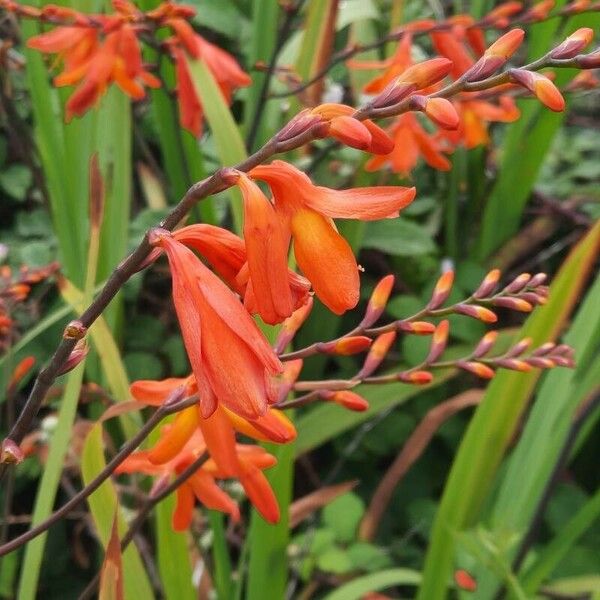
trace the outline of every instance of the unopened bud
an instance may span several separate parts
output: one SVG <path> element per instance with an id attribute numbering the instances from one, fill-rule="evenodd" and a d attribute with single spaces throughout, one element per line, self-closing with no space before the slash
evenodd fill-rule
<path id="1" fill-rule="evenodd" d="M 508 351 L 505 355 L 506 358 L 513 358 L 521 355 L 531 346 L 532 342 L 532 338 L 528 337 L 523 339 L 516 344 L 511 348 Z"/>
<path id="2" fill-rule="evenodd" d="M 374 372 L 384 359 L 396 338 L 396 333 L 393 331 L 384 333 L 377 337 L 372 344 L 363 366 L 357 375 L 358 380 L 369 376 Z"/>
<path id="3" fill-rule="evenodd" d="M 585 27 L 577 30 L 569 36 L 558 46 L 550 52 L 550 57 L 554 59 L 567 59 L 575 57 L 577 54 L 591 42 L 594 36 L 594 31 L 590 28 Z"/>
<path id="4" fill-rule="evenodd" d="M 527 357 L 527 363 L 532 367 L 544 369 L 549 369 L 554 367 L 555 365 L 554 359 L 552 358 L 537 356 Z"/>
<path id="5" fill-rule="evenodd" d="M 19 446 L 16 442 L 9 438 L 5 438 L 2 443 L 0 453 L 0 463 L 5 464 L 17 464 L 21 463 L 24 459 L 24 454 Z"/>
<path id="6" fill-rule="evenodd" d="M 319 343 L 317 347 L 319 351 L 327 354 L 340 355 L 346 356 L 356 354 L 365 351 L 370 347 L 372 342 L 371 338 L 364 336 L 349 336 L 341 339 L 323 343 Z"/>
<path id="7" fill-rule="evenodd" d="M 89 349 L 84 339 L 78 341 L 74 348 L 67 359 L 59 369 L 57 375 L 62 375 L 72 370 L 84 360 L 88 353 Z"/>
<path id="8" fill-rule="evenodd" d="M 371 105 L 375 108 L 384 108 L 394 106 L 409 96 L 412 92 L 416 91 L 417 87 L 414 83 L 401 83 L 397 81 L 394 81 L 385 87 L 383 91 L 372 100 Z"/>
<path id="9" fill-rule="evenodd" d="M 397 379 L 403 382 L 415 385 L 426 385 L 430 383 L 433 379 L 433 375 L 427 371 L 420 371 L 412 371 L 402 372 L 397 375 Z"/>
<path id="10" fill-rule="evenodd" d="M 364 124 L 351 116 L 339 116 L 331 120 L 330 124 L 329 135 L 347 146 L 361 150 L 367 150 L 370 148 L 372 139 L 370 132 Z"/>
<path id="11" fill-rule="evenodd" d="M 435 363 L 437 359 L 441 356 L 445 349 L 447 344 L 449 331 L 449 320 L 443 320 L 438 325 L 432 337 L 432 341 L 429 354 L 426 360 L 427 364 Z"/>
<path id="12" fill-rule="evenodd" d="M 301 372 L 303 365 L 303 361 L 301 358 L 283 362 L 283 372 L 279 380 L 279 384 L 277 390 L 278 400 L 276 401 L 280 402 L 284 400 L 292 389 Z"/>
<path id="13" fill-rule="evenodd" d="M 436 328 L 433 324 L 428 322 L 422 321 L 405 321 L 401 320 L 396 322 L 396 326 L 398 330 L 416 335 L 429 335 L 435 332 Z"/>
<path id="14" fill-rule="evenodd" d="M 473 358 L 480 358 L 489 352 L 494 345 L 497 340 L 498 332 L 494 331 L 490 331 L 484 335 L 473 352 Z"/>
<path id="15" fill-rule="evenodd" d="M 531 370 L 532 366 L 525 361 L 514 358 L 500 358 L 495 360 L 495 364 L 499 367 L 523 372 L 527 372 Z"/>
<path id="16" fill-rule="evenodd" d="M 564 110 L 565 102 L 563 97 L 558 89 L 550 79 L 536 72 L 523 69 L 511 69 L 508 72 L 512 81 L 524 87 L 534 94 L 545 106 L 556 112 L 560 112 Z"/>
<path id="17" fill-rule="evenodd" d="M 410 106 L 413 110 L 417 110 L 425 113 L 429 118 L 433 122 L 443 129 L 453 130 L 458 128 L 460 121 L 458 114 L 452 102 L 444 98 L 429 98 L 419 95 L 415 95 L 410 97 Z"/>
<path id="18" fill-rule="evenodd" d="M 524 23 L 541 21 L 547 18 L 550 12 L 554 8 L 555 0 L 543 0 L 536 4 L 525 13 L 519 20 Z"/>
<path id="19" fill-rule="evenodd" d="M 387 275 L 378 282 L 372 293 L 368 303 L 364 318 L 361 322 L 361 327 L 369 327 L 377 321 L 384 311 L 392 291 L 395 279 L 394 275 Z"/>
<path id="20" fill-rule="evenodd" d="M 522 10 L 522 2 L 510 1 L 503 3 L 488 13 L 482 20 L 484 24 L 493 24 L 500 28 L 504 27 L 509 23 L 508 19 Z"/>
<path id="21" fill-rule="evenodd" d="M 547 277 L 548 276 L 544 273 L 538 273 L 533 276 L 529 282 L 529 287 L 531 288 L 535 288 L 542 284 L 546 281 Z"/>
<path id="22" fill-rule="evenodd" d="M 482 56 L 464 75 L 466 81 L 471 82 L 480 81 L 487 78 L 505 65 L 508 60 L 516 51 L 522 43 L 524 38 L 525 32 L 521 29 L 513 29 L 502 36 L 487 49 Z"/>
<path id="23" fill-rule="evenodd" d="M 511 294 L 515 294 L 521 291 L 527 286 L 531 279 L 531 275 L 528 273 L 522 273 L 509 284 L 505 287 L 504 292 Z"/>
<path id="24" fill-rule="evenodd" d="M 299 113 L 284 126 L 277 135 L 277 141 L 281 142 L 289 140 L 298 136 L 304 133 L 314 125 L 320 122 L 323 118 L 318 114 L 314 113 L 308 109 L 306 109 Z"/>
<path id="25" fill-rule="evenodd" d="M 447 271 L 438 279 L 429 302 L 426 308 L 430 310 L 439 308 L 446 300 L 450 294 L 454 280 L 454 271 Z"/>
<path id="26" fill-rule="evenodd" d="M 442 57 L 438 57 L 413 65 L 404 71 L 396 80 L 396 84 L 403 84 L 407 83 L 414 84 L 416 90 L 424 89 L 444 79 L 451 71 L 453 64 L 451 60 Z"/>
<path id="27" fill-rule="evenodd" d="M 518 311 L 521 312 L 532 312 L 533 307 L 530 303 L 522 299 L 518 298 L 500 297 L 491 301 L 496 306 Z"/>
<path id="28" fill-rule="evenodd" d="M 489 379 L 493 378 L 495 374 L 494 370 L 487 365 L 483 363 L 475 361 L 461 361 L 457 363 L 458 367 L 462 369 L 472 373 L 481 378 L 485 379 Z"/>
<path id="29" fill-rule="evenodd" d="M 575 62 L 579 68 L 584 69 L 593 69 L 600 68 L 600 49 L 584 55 L 580 55 L 575 58 Z"/>
<path id="30" fill-rule="evenodd" d="M 492 311 L 482 306 L 469 304 L 457 304 L 454 308 L 455 313 L 466 315 L 482 321 L 486 323 L 495 323 L 497 320 L 497 315 Z"/>
<path id="31" fill-rule="evenodd" d="M 472 296 L 477 299 L 481 299 L 489 296 L 493 293 L 496 288 L 501 275 L 500 269 L 494 269 L 488 273 L 478 288 Z"/>
<path id="32" fill-rule="evenodd" d="M 35 363 L 35 359 L 33 356 L 29 356 L 22 359 L 13 371 L 12 375 L 9 381 L 7 386 L 8 390 L 14 390 L 31 369 Z"/>
<path id="33" fill-rule="evenodd" d="M 312 296 L 309 296 L 306 303 L 294 311 L 291 316 L 284 320 L 275 344 L 275 352 L 280 355 L 285 349 L 287 345 L 291 342 L 299 329 L 309 316 L 313 306 L 313 300 Z"/>
<path id="34" fill-rule="evenodd" d="M 541 295 L 537 294 L 533 292 L 523 292 L 518 296 L 522 299 L 534 305 L 543 305 L 547 303 L 547 298 Z"/>
<path id="35" fill-rule="evenodd" d="M 552 342 L 548 342 L 533 350 L 532 355 L 535 356 L 543 356 L 549 353 L 555 349 L 556 348 L 556 344 Z"/>
<path id="36" fill-rule="evenodd" d="M 74 320 L 69 323 L 65 328 L 63 335 L 63 339 L 80 340 L 84 338 L 87 332 L 87 328 L 78 320 Z"/>
<path id="37" fill-rule="evenodd" d="M 333 402 L 349 410 L 357 412 L 365 412 L 369 407 L 368 402 L 361 395 L 349 390 L 343 390 L 339 391 L 323 391 L 318 394 L 325 400 Z"/>

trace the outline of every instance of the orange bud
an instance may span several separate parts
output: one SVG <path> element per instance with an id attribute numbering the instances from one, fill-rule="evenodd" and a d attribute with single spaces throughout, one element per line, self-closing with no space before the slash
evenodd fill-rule
<path id="1" fill-rule="evenodd" d="M 449 296 L 454 280 L 454 271 L 447 271 L 439 278 L 433 291 L 431 299 L 426 307 L 429 309 L 435 309 L 441 306 Z"/>
<path id="2" fill-rule="evenodd" d="M 509 350 L 505 355 L 506 358 L 513 358 L 520 355 L 528 349 L 531 345 L 532 341 L 533 341 L 531 337 L 526 337 L 520 341 L 511 348 Z"/>
<path id="3" fill-rule="evenodd" d="M 373 291 L 369 300 L 365 314 L 365 316 L 361 322 L 361 327 L 368 327 L 377 321 L 385 309 L 392 291 L 395 279 L 394 275 L 387 275 L 378 282 Z"/>
<path id="4" fill-rule="evenodd" d="M 449 330 L 449 320 L 443 320 L 437 326 L 433 335 L 429 354 L 426 360 L 428 364 L 434 363 L 441 355 L 445 349 L 448 340 Z"/>
<path id="5" fill-rule="evenodd" d="M 590 28 L 585 27 L 577 30 L 569 36 L 558 46 L 550 52 L 550 57 L 556 59 L 567 59 L 572 58 L 576 55 L 591 42 L 594 36 L 594 31 Z"/>
<path id="6" fill-rule="evenodd" d="M 357 375 L 358 380 L 368 376 L 376 370 L 387 354 L 391 346 L 394 342 L 396 338 L 396 332 L 394 331 L 384 333 L 377 337 L 373 343 L 365 360 L 363 367 Z"/>
<path id="7" fill-rule="evenodd" d="M 494 331 L 490 331 L 484 335 L 473 352 L 473 358 L 479 358 L 485 355 L 492 348 L 496 341 L 498 336 L 498 332 Z"/>
<path id="8" fill-rule="evenodd" d="M 508 22 L 507 19 L 522 10 L 522 2 L 510 1 L 503 3 L 488 13 L 483 20 L 484 23 L 495 24 L 499 27 L 503 27 Z"/>
<path id="9" fill-rule="evenodd" d="M 348 146 L 361 150 L 368 150 L 371 144 L 371 135 L 365 125 L 361 122 L 349 116 L 339 116 L 331 120 L 329 132 L 331 136 Z"/>
<path id="10" fill-rule="evenodd" d="M 522 273 L 517 277 L 505 288 L 505 292 L 512 294 L 518 293 L 522 290 L 527 286 L 531 279 L 531 275 L 528 273 Z"/>
<path id="11" fill-rule="evenodd" d="M 456 365 L 461 368 L 472 373 L 481 378 L 490 379 L 494 377 L 495 373 L 493 369 L 486 365 L 482 363 L 474 361 L 461 361 Z"/>
<path id="12" fill-rule="evenodd" d="M 498 269 L 494 269 L 488 273 L 474 294 L 473 293 L 474 298 L 479 299 L 484 298 L 488 296 L 493 292 L 497 285 L 501 275 L 501 271 Z"/>
<path id="13" fill-rule="evenodd" d="M 516 51 L 523 41 L 525 33 L 522 29 L 513 29 L 502 36 L 487 49 L 484 54 L 464 75 L 465 79 L 470 82 L 480 81 L 488 77 L 500 69 Z"/>
<path id="14" fill-rule="evenodd" d="M 330 342 L 318 344 L 319 350 L 327 354 L 344 355 L 351 355 L 362 352 L 368 349 L 372 342 L 371 338 L 364 336 L 351 336 Z"/>
<path id="15" fill-rule="evenodd" d="M 396 85 L 403 83 L 409 83 L 414 85 L 417 90 L 425 88 L 440 81 L 450 73 L 453 64 L 451 60 L 442 57 L 438 57 L 417 64 L 410 67 L 403 72 L 396 81 Z"/>
<path id="16" fill-rule="evenodd" d="M 460 124 L 460 118 L 452 102 L 444 98 L 432 98 L 427 101 L 425 108 L 425 114 L 436 124 L 444 129 L 452 130 L 457 129 Z"/>
<path id="17" fill-rule="evenodd" d="M 430 383 L 433 379 L 433 375 L 429 372 L 425 371 L 410 371 L 408 372 L 403 372 L 398 374 L 398 379 L 403 382 L 412 384 L 417 385 L 426 385 Z"/>
<path id="18" fill-rule="evenodd" d="M 509 72 L 511 79 L 516 83 L 521 85 L 530 91 L 547 107 L 556 112 L 561 112 L 565 106 L 565 101 L 558 89 L 550 79 L 536 72 L 530 71 L 523 69 L 511 69 Z"/>
<path id="19" fill-rule="evenodd" d="M 501 297 L 493 300 L 493 305 L 514 310 L 522 312 L 531 312 L 533 308 L 532 304 L 522 299 L 518 298 Z"/>
<path id="20" fill-rule="evenodd" d="M 436 328 L 432 323 L 421 321 L 409 322 L 411 321 L 397 321 L 397 328 L 402 331 L 403 331 L 417 335 L 429 335 L 435 332 Z"/>
<path id="21" fill-rule="evenodd" d="M 523 372 L 527 372 L 531 370 L 532 366 L 523 360 L 516 359 L 512 358 L 504 358 L 495 360 L 495 364 L 499 367 Z M 555 366 L 551 360 L 551 367 Z M 548 358 L 543 360 L 549 360 Z"/>
<path id="22" fill-rule="evenodd" d="M 557 358 L 563 358 L 561 357 L 555 357 L 551 358 L 541 357 L 536 357 L 535 356 L 527 358 L 527 363 L 532 367 L 546 369 L 552 368 L 555 366 L 555 362 Z M 571 366 L 569 365 L 563 365 L 566 366 Z"/>
<path id="23" fill-rule="evenodd" d="M 522 22 L 531 22 L 544 20 L 548 16 L 550 12 L 554 7 L 555 3 L 555 0 L 543 0 L 539 2 L 525 13 L 521 19 Z"/>
<path id="24" fill-rule="evenodd" d="M 486 323 L 495 323 L 497 320 L 497 315 L 492 311 L 482 306 L 467 304 L 459 304 L 454 307 L 455 312 L 478 319 Z"/>
<path id="25" fill-rule="evenodd" d="M 580 68 L 585 69 L 595 69 L 600 67 L 600 50 L 597 50 L 591 53 L 577 57 L 575 62 Z"/>
<path id="26" fill-rule="evenodd" d="M 284 320 L 282 326 L 275 344 L 275 352 L 278 354 L 282 353 L 287 345 L 292 341 L 296 333 L 309 316 L 313 306 L 313 300 L 312 296 L 309 296 L 307 302 L 299 308 L 294 311 L 291 316 Z"/>
<path id="27" fill-rule="evenodd" d="M 369 407 L 368 402 L 363 397 L 356 393 L 349 390 L 343 390 L 339 391 L 324 391 L 319 394 L 325 400 L 333 402 L 349 410 L 360 412 L 366 411 Z"/>

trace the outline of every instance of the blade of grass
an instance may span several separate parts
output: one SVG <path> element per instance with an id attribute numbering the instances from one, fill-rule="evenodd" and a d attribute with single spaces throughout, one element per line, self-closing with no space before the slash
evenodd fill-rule
<path id="1" fill-rule="evenodd" d="M 277 458 L 278 464 L 265 473 L 277 497 L 281 516 L 279 522 L 274 525 L 269 524 L 252 508 L 252 512 L 248 537 L 251 550 L 249 554 L 246 600 L 262 600 L 266 597 L 276 599 L 284 598 L 288 572 L 287 548 L 289 541 L 289 506 L 291 501 L 293 476 L 294 444 L 290 443 L 282 446 L 264 445 Z"/>
<path id="2" fill-rule="evenodd" d="M 417 571 L 406 569 L 389 569 L 366 575 L 357 578 L 339 587 L 334 591 L 325 596 L 323 600 L 359 600 L 369 593 L 376 592 L 392 587 L 401 586 L 415 586 L 420 584 L 421 580 L 421 574 Z"/>
<path id="3" fill-rule="evenodd" d="M 208 519 L 213 536 L 212 552 L 214 567 L 213 578 L 217 592 L 217 598 L 220 600 L 229 600 L 231 597 L 233 581 L 232 583 L 231 563 L 228 551 L 224 525 L 224 514 L 216 511 L 211 510 L 207 511 Z"/>
<path id="4" fill-rule="evenodd" d="M 205 110 L 206 119 L 210 125 L 220 160 L 223 166 L 228 166 L 244 160 L 247 156 L 243 140 L 237 125 L 212 74 L 203 61 L 199 60 L 188 60 L 189 68 L 196 91 Z M 235 231 L 241 231 L 243 220 L 243 209 L 239 192 L 235 187 L 228 192 L 232 199 L 231 206 Z"/>
<path id="5" fill-rule="evenodd" d="M 452 467 L 434 523 L 425 563 L 423 583 L 419 591 L 418 600 L 440 600 L 446 596 L 447 584 L 452 567 L 455 550 L 455 533 L 469 528 L 478 520 L 482 504 L 489 492 L 501 460 L 539 377 L 539 372 L 524 373 L 504 371 L 496 375 L 467 429 Z M 600 249 L 600 223 L 598 223 L 572 251 L 561 268 L 552 286 L 549 303 L 528 319 L 521 332 L 522 337 L 531 337 L 535 346 L 550 340 L 557 335 L 574 306 Z"/>
<path id="6" fill-rule="evenodd" d="M 523 586 L 526 592 L 533 594 L 548 576 L 550 576 L 575 543 L 600 517 L 600 490 L 598 490 L 561 529 L 557 536 L 540 552 L 533 563 L 522 578 Z"/>
<path id="7" fill-rule="evenodd" d="M 119 531 L 121 538 L 126 530 L 126 523 L 118 504 L 117 492 L 112 481 L 108 479 L 87 499 L 100 542 L 105 549 L 109 540 L 115 512 L 118 516 Z M 123 553 L 123 562 L 125 599 L 136 600 L 154 597 L 150 582 L 135 544 L 130 544 Z M 92 427 L 86 438 L 83 449 L 81 461 L 81 470 L 84 484 L 88 483 L 106 466 L 102 438 L 102 426 L 98 423 Z"/>
<path id="8" fill-rule="evenodd" d="M 193 600 L 198 597 L 193 585 L 193 575 L 188 548 L 188 534 L 174 531 L 172 527 L 172 517 L 175 507 L 175 495 L 170 495 L 158 504 L 155 509 L 155 515 L 157 542 L 156 546 L 158 563 L 162 586 L 167 600 Z"/>

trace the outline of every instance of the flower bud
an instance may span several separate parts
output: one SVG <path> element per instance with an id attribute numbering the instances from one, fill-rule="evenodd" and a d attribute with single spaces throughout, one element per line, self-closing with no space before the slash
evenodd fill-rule
<path id="1" fill-rule="evenodd" d="M 576 57 L 575 62 L 579 68 L 584 69 L 593 69 L 600 68 L 600 49 L 588 54 L 582 55 Z"/>
<path id="2" fill-rule="evenodd" d="M 458 128 L 460 124 L 460 118 L 452 102 L 444 98 L 429 98 L 426 103 L 424 110 L 425 114 L 437 125 L 444 129 L 450 130 L 454 130 Z"/>
<path id="3" fill-rule="evenodd" d="M 513 358 L 518 356 L 522 354 L 530 347 L 532 343 L 532 337 L 528 337 L 523 339 L 516 344 L 511 348 L 508 351 L 505 355 L 506 358 Z"/>
<path id="4" fill-rule="evenodd" d="M 547 277 L 548 276 L 544 273 L 538 273 L 533 276 L 529 282 L 529 287 L 531 288 L 535 288 L 542 284 L 546 281 Z"/>
<path id="5" fill-rule="evenodd" d="M 454 280 L 454 271 L 447 271 L 438 279 L 429 302 L 426 308 L 432 310 L 439 308 L 447 299 L 451 291 Z"/>
<path id="6" fill-rule="evenodd" d="M 63 339 L 79 340 L 83 339 L 87 332 L 87 328 L 78 320 L 74 320 L 69 323 L 65 328 L 63 335 Z"/>
<path id="7" fill-rule="evenodd" d="M 424 89 L 444 79 L 451 71 L 453 64 L 451 60 L 442 57 L 438 57 L 413 65 L 404 71 L 396 80 L 396 84 L 400 84 L 407 83 L 414 84 L 416 90 Z"/>
<path id="8" fill-rule="evenodd" d="M 485 364 L 475 361 L 459 361 L 457 364 L 458 367 L 462 369 L 472 373 L 481 378 L 485 379 L 489 379 L 493 378 L 495 374 L 494 370 Z"/>
<path id="9" fill-rule="evenodd" d="M 84 339 L 77 342 L 74 348 L 67 359 L 60 368 L 57 373 L 57 375 L 62 375 L 72 370 L 84 360 L 88 353 L 89 349 Z"/>
<path id="10" fill-rule="evenodd" d="M 346 356 L 356 354 L 365 351 L 371 346 L 372 340 L 365 336 L 351 336 L 329 342 L 316 344 L 319 351 L 327 354 L 340 355 Z"/>
<path id="11" fill-rule="evenodd" d="M 454 572 L 454 579 L 458 588 L 465 591 L 470 592 L 475 592 L 477 589 L 477 582 L 473 576 L 464 569 L 460 569 Z"/>
<path id="12" fill-rule="evenodd" d="M 489 296 L 493 293 L 496 288 L 501 275 L 500 269 L 494 269 L 488 273 L 478 288 L 472 296 L 477 299 L 481 299 Z"/>
<path id="13" fill-rule="evenodd" d="M 280 142 L 286 141 L 296 137 L 306 132 L 314 125 L 320 122 L 323 118 L 319 115 L 314 113 L 308 109 L 302 111 L 289 121 L 280 131 L 277 135 L 277 140 Z"/>
<path id="14" fill-rule="evenodd" d="M 543 356 L 551 352 L 556 348 L 556 344 L 552 342 L 548 342 L 532 351 L 532 355 L 535 356 Z"/>
<path id="15" fill-rule="evenodd" d="M 449 320 L 443 320 L 438 325 L 432 337 L 432 341 L 429 354 L 426 360 L 426 364 L 433 364 L 441 356 L 445 349 L 447 344 L 449 331 Z"/>
<path id="16" fill-rule="evenodd" d="M 369 408 L 369 404 L 363 397 L 356 393 L 349 390 L 342 390 L 340 391 L 323 391 L 319 393 L 320 397 L 327 401 L 335 402 L 337 404 L 349 410 L 357 412 L 364 412 Z"/>
<path id="17" fill-rule="evenodd" d="M 429 384 L 433 380 L 433 376 L 430 372 L 426 371 L 408 371 L 399 373 L 397 377 L 399 381 L 415 385 L 425 385 Z"/>
<path id="18" fill-rule="evenodd" d="M 504 66 L 508 60 L 516 51 L 522 43 L 524 38 L 525 32 L 521 29 L 513 29 L 502 36 L 487 49 L 482 56 L 464 75 L 465 81 L 472 82 L 480 81 L 490 76 Z"/>
<path id="19" fill-rule="evenodd" d="M 473 352 L 473 358 L 480 358 L 489 352 L 494 345 L 497 339 L 498 335 L 498 331 L 490 331 L 484 335 Z"/>
<path id="20" fill-rule="evenodd" d="M 550 52 L 550 57 L 554 59 L 568 59 L 574 57 L 592 41 L 594 34 L 593 29 L 586 27 L 577 30 L 569 36 L 558 46 Z"/>
<path id="21" fill-rule="evenodd" d="M 496 365 L 498 367 L 524 372 L 527 372 L 531 370 L 532 366 L 523 360 L 521 360 L 514 358 L 502 358 L 494 360 Z"/>
<path id="22" fill-rule="evenodd" d="M 398 330 L 417 335 L 429 335 L 435 332 L 436 328 L 433 324 L 428 322 L 422 321 L 396 321 L 396 325 Z"/>
<path id="23" fill-rule="evenodd" d="M 532 22 L 541 21 L 547 18 L 550 12 L 555 6 L 555 0 L 543 0 L 536 4 L 531 8 L 520 18 L 521 22 L 525 23 Z"/>
<path id="24" fill-rule="evenodd" d="M 396 338 L 396 332 L 392 331 L 384 333 L 377 337 L 371 346 L 362 368 L 357 375 L 357 379 L 364 379 L 374 372 L 384 359 Z"/>
<path id="25" fill-rule="evenodd" d="M 495 323 L 497 320 L 497 315 L 492 311 L 484 307 L 478 305 L 464 304 L 459 304 L 454 307 L 454 311 L 457 313 L 472 317 L 487 323 Z"/>
<path id="26" fill-rule="evenodd" d="M 565 102 L 559 90 L 550 79 L 538 73 L 524 69 L 511 69 L 508 72 L 512 81 L 524 87 L 534 94 L 545 106 L 556 112 L 560 112 L 564 110 Z"/>
<path id="27" fill-rule="evenodd" d="M 511 294 L 515 294 L 521 291 L 527 286 L 531 279 L 531 275 L 528 273 L 522 273 L 509 284 L 505 287 L 504 292 Z"/>
<path id="28" fill-rule="evenodd" d="M 283 372 L 278 382 L 277 395 L 277 402 L 282 402 L 292 389 L 301 372 L 303 365 L 303 361 L 301 358 L 283 362 Z"/>
<path id="29" fill-rule="evenodd" d="M 554 367 L 555 363 L 553 359 L 546 357 L 533 356 L 527 358 L 527 363 L 532 367 L 544 369 L 549 369 Z"/>
<path id="30" fill-rule="evenodd" d="M 518 298 L 501 297 L 493 300 L 492 303 L 496 306 L 518 311 L 521 312 L 532 312 L 533 307 L 530 303 L 522 299 Z"/>
<path id="31" fill-rule="evenodd" d="M 378 282 L 373 291 L 369 300 L 365 314 L 365 315 L 360 325 L 362 327 L 368 327 L 375 323 L 383 313 L 387 304 L 393 288 L 395 278 L 394 275 L 387 275 Z"/>
<path id="32" fill-rule="evenodd" d="M 22 359 L 13 371 L 12 375 L 9 381 L 7 386 L 8 390 L 14 390 L 31 369 L 35 363 L 35 359 L 33 356 L 29 356 Z"/>
<path id="33" fill-rule="evenodd" d="M 309 296 L 307 302 L 299 308 L 294 311 L 291 316 L 284 320 L 275 344 L 275 351 L 277 354 L 281 354 L 292 340 L 299 329 L 309 316 L 313 306 L 313 300 L 312 296 Z"/>
<path id="34" fill-rule="evenodd" d="M 510 17 L 522 10 L 522 3 L 515 1 L 509 1 L 503 3 L 488 13 L 481 21 L 485 24 L 495 25 L 499 29 L 507 26 Z"/>
<path id="35" fill-rule="evenodd" d="M 0 464 L 17 464 L 21 463 L 24 459 L 24 454 L 18 444 L 9 438 L 5 438 L 2 443 L 0 451 Z"/>

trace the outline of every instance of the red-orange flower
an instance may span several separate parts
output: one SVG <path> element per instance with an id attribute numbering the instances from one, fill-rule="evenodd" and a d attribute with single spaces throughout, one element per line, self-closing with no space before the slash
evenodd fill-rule
<path id="1" fill-rule="evenodd" d="M 265 181 L 272 191 L 275 211 L 284 235 L 286 250 L 289 239 L 293 237 L 294 255 L 301 270 L 311 283 L 316 294 L 322 302 L 336 314 L 340 314 L 356 305 L 359 298 L 359 279 L 357 263 L 349 244 L 338 232 L 331 219 L 336 218 L 371 220 L 394 217 L 413 200 L 415 193 L 414 188 L 384 186 L 338 190 L 314 185 L 306 175 L 288 163 L 281 161 L 275 161 L 269 165 L 257 166 L 248 174 L 253 178 Z M 263 256 L 258 256 L 257 262 L 262 269 L 268 268 Z"/>
<path id="2" fill-rule="evenodd" d="M 124 461 L 117 470 L 118 473 L 142 472 L 166 480 L 181 472 L 207 450 L 209 457 L 202 467 L 177 489 L 177 504 L 173 517 L 173 525 L 176 530 L 185 530 L 191 522 L 195 498 L 206 507 L 228 513 L 235 520 L 239 520 L 239 510 L 236 503 L 217 485 L 216 480 L 238 478 L 252 503 L 267 521 L 275 522 L 280 518 L 277 502 L 272 490 L 262 471 L 276 463 L 275 458 L 260 447 L 235 443 L 235 430 L 257 440 L 279 443 L 287 443 L 295 438 L 296 432 L 291 422 L 279 411 L 271 409 L 263 416 L 251 422 L 243 419 L 221 406 L 207 419 L 201 417 L 198 406 L 194 405 L 179 412 L 173 422 L 163 427 L 160 438 L 151 449 L 135 452 Z M 172 378 L 161 381 L 138 381 L 131 385 L 132 396 L 142 404 L 160 406 L 179 389 L 187 395 L 197 392 L 194 376 L 186 378 Z"/>
<path id="3" fill-rule="evenodd" d="M 28 39 L 28 46 L 45 53 L 57 53 L 64 64 L 64 69 L 54 80 L 55 86 L 79 85 L 66 103 L 66 115 L 67 121 L 74 116 L 80 116 L 96 104 L 99 98 L 112 83 L 116 83 L 125 93 L 134 99 L 141 99 L 145 96 L 144 86 L 159 87 L 160 81 L 146 70 L 143 65 L 140 46 L 133 27 L 127 23 L 119 21 L 120 17 L 104 17 L 104 29 L 110 31 L 102 38 L 102 29 L 94 25 L 62 26 L 46 33 Z"/>
<path id="4" fill-rule="evenodd" d="M 270 402 L 275 402 L 275 390 L 272 384 L 272 378 L 282 371 L 282 365 L 250 316 L 226 285 L 214 274 L 185 246 L 173 238 L 170 232 L 161 229 L 152 231 L 151 240 L 154 245 L 163 249 L 167 256 L 172 274 L 174 303 L 184 342 L 198 386 L 201 411 L 204 417 L 210 416 L 220 403 L 239 415 L 252 419 L 264 415 Z"/>
<path id="5" fill-rule="evenodd" d="M 267 288 L 266 293 L 262 284 L 253 283 L 250 273 L 246 244 L 243 239 L 224 229 L 206 224 L 194 224 L 178 230 L 173 234 L 174 239 L 197 251 L 213 267 L 215 271 L 230 287 L 244 298 L 244 305 L 251 314 L 259 314 L 265 322 L 273 324 L 280 322 L 290 314 L 282 314 L 286 311 L 275 311 L 270 299 L 275 293 Z M 270 273 L 269 278 L 282 278 L 288 291 L 284 290 L 284 294 L 291 294 L 292 311 L 308 302 L 310 287 L 310 282 L 287 267 L 286 263 L 277 265 L 278 270 L 277 275 Z M 259 239 L 250 240 L 250 246 L 254 251 L 262 242 L 259 234 Z M 256 227 L 251 217 L 247 222 L 247 227 Z M 255 292 L 255 287 L 262 294 L 259 298 Z M 273 240 L 269 238 L 266 242 L 272 244 Z M 263 208 L 268 211 L 268 205 Z M 251 213 L 252 218 L 252 209 L 247 210 Z"/>

